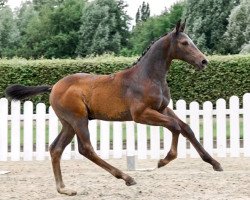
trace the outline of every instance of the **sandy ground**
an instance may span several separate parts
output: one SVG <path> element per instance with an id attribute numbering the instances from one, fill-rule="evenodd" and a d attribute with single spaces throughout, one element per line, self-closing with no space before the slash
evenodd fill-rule
<path id="1" fill-rule="evenodd" d="M 3 200 L 11 199 L 34 200 L 44 199 L 62 200 L 66 199 L 75 200 L 95 199 L 108 200 L 138 199 L 142 200 L 161 199 L 191 199 L 189 200 L 197 199 L 206 200 L 217 199 L 224 200 L 229 199 L 233 200 L 242 199 L 250 199 L 250 158 L 228 158 L 218 159 L 224 168 L 224 172 L 214 172 L 209 164 L 205 163 L 199 159 L 186 159 L 178 159 L 163 168 L 151 171 L 128 171 L 127 173 L 134 177 L 138 184 L 127 188 L 123 180 L 118 180 L 99 167 L 87 160 L 77 160 L 63 161 L 62 165 L 64 181 L 67 187 L 75 190 L 78 192 L 76 196 L 70 197 L 58 194 L 56 190 L 51 165 L 49 160 L 40 162 L 36 161 L 30 162 L 0 162 L 0 170 L 8 170 L 12 173 L 0 175 L 0 199 Z M 142 160 L 137 162 L 137 168 L 151 168 L 156 166 L 157 160 Z M 126 158 L 123 159 L 109 160 L 107 161 L 126 172 Z"/>

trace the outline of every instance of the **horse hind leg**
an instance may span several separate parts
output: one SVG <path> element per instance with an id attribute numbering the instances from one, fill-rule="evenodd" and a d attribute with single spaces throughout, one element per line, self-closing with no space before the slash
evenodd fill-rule
<path id="1" fill-rule="evenodd" d="M 104 169 L 110 173 L 115 177 L 119 179 L 123 179 L 128 187 L 129 186 L 136 184 L 136 183 L 133 178 L 124 173 L 118 169 L 109 164 L 100 158 L 95 152 L 91 144 L 89 135 L 88 126 L 88 119 L 81 119 L 75 122 L 76 125 L 77 126 L 73 128 L 75 129 L 77 136 L 79 149 L 79 153 L 81 154 L 96 164 Z"/>
<path id="2" fill-rule="evenodd" d="M 60 133 L 50 146 L 50 151 L 51 159 L 54 175 L 55 178 L 57 191 L 62 194 L 65 194 L 71 196 L 76 195 L 76 191 L 74 191 L 70 189 L 65 188 L 65 186 L 62 179 L 62 176 L 60 164 L 61 156 L 65 148 L 72 140 L 75 134 L 75 133 L 72 127 L 66 122 L 62 120 L 59 121 L 61 121 L 63 126 L 61 131 Z"/>

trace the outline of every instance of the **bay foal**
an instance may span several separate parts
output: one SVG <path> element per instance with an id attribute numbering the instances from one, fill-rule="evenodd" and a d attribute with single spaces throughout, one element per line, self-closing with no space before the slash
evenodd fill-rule
<path id="1" fill-rule="evenodd" d="M 190 141 L 204 161 L 210 163 L 215 171 L 222 171 L 221 165 L 209 155 L 195 137 L 193 132 L 187 124 L 180 120 L 168 106 L 170 99 L 170 91 L 166 81 L 166 77 L 173 59 L 179 59 L 188 62 L 200 70 L 204 68 L 208 62 L 205 57 L 184 32 L 185 24 L 178 22 L 174 30 L 155 41 L 139 60 L 130 68 L 110 75 L 93 75 L 82 73 L 74 74 L 66 77 L 60 80 L 53 86 L 34 86 L 29 87 L 18 85 L 13 85 L 7 88 L 6 95 L 13 99 L 23 99 L 29 96 L 45 92 L 51 92 L 50 97 L 50 102 L 55 112 L 62 124 L 62 130 L 50 147 L 50 151 L 57 190 L 60 194 L 75 195 L 75 191 L 66 188 L 63 182 L 60 167 L 60 159 L 64 149 L 71 141 L 76 133 L 80 153 L 84 156 L 106 170 L 118 179 L 123 179 L 128 186 L 136 184 L 133 178 L 112 166 L 100 158 L 94 151 L 91 144 L 88 126 L 88 121 L 94 119 L 113 121 L 134 121 L 139 123 L 165 127 L 171 131 L 173 136 L 171 148 L 166 157 L 158 162 L 158 167 L 162 167 L 177 157 L 177 150 L 178 138 L 180 133 Z"/>

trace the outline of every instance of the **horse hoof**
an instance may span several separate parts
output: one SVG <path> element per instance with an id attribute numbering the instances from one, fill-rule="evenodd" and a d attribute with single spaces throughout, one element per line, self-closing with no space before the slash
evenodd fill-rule
<path id="1" fill-rule="evenodd" d="M 223 171 L 223 169 L 220 164 L 216 166 L 213 166 L 214 171 Z"/>
<path id="2" fill-rule="evenodd" d="M 70 196 L 74 196 L 78 193 L 75 191 L 70 189 L 62 188 L 60 189 L 58 189 L 58 191 L 60 194 L 64 194 Z"/>
<path id="3" fill-rule="evenodd" d="M 160 168 L 166 165 L 163 159 L 160 159 L 158 162 L 158 168 Z"/>
<path id="4" fill-rule="evenodd" d="M 126 185 L 129 186 L 131 186 L 137 184 L 133 178 L 129 179 L 127 182 L 126 180 Z"/>

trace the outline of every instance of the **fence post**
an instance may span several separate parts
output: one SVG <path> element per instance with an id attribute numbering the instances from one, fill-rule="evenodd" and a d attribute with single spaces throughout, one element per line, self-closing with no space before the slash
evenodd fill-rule
<path id="1" fill-rule="evenodd" d="M 58 119 L 52 107 L 50 105 L 49 110 L 49 145 L 52 144 L 53 140 L 54 141 L 58 134 Z"/>
<path id="2" fill-rule="evenodd" d="M 123 137 L 122 122 L 113 122 L 113 157 L 116 158 L 122 158 L 123 141 Z"/>
<path id="3" fill-rule="evenodd" d="M 24 147 L 24 160 L 29 161 L 33 159 L 33 103 L 30 101 L 26 101 L 24 104 L 24 139 L 23 143 Z"/>
<path id="4" fill-rule="evenodd" d="M 194 133 L 197 140 L 200 141 L 200 135 L 199 130 L 200 132 L 200 127 L 199 110 L 199 104 L 196 102 L 191 102 L 190 105 L 190 126 Z M 200 157 L 199 156 L 199 155 L 196 150 L 193 146 L 194 145 L 190 144 L 190 156 L 194 158 Z"/>
<path id="5" fill-rule="evenodd" d="M 159 126 L 150 126 L 150 151 L 151 159 L 159 159 L 160 157 L 160 130 Z"/>
<path id="6" fill-rule="evenodd" d="M 128 121 L 130 122 L 126 122 L 126 136 L 127 152 L 127 164 L 128 170 L 135 170 L 135 133 L 134 122 L 132 121 Z"/>
<path id="7" fill-rule="evenodd" d="M 243 132 L 244 132 L 243 137 L 244 145 L 243 143 L 244 151 L 244 156 L 246 157 L 250 157 L 250 93 L 248 93 L 243 96 Z"/>
<path id="8" fill-rule="evenodd" d="M 83 156 L 79 153 L 78 142 L 76 134 L 74 138 L 73 137 L 74 142 L 75 156 L 74 154 L 75 159 L 83 159 Z"/>
<path id="9" fill-rule="evenodd" d="M 90 137 L 91 143 L 95 151 L 97 151 L 97 120 L 90 120 L 89 123 L 89 127 Z"/>
<path id="10" fill-rule="evenodd" d="M 147 157 L 147 125 L 139 124 L 137 124 L 137 145 L 138 159 L 146 159 Z"/>
<path id="11" fill-rule="evenodd" d="M 71 148 L 72 150 L 71 145 L 71 141 L 65 148 L 64 152 L 63 150 L 62 159 L 65 160 L 70 160 L 71 158 Z"/>
<path id="12" fill-rule="evenodd" d="M 218 99 L 216 103 L 216 121 L 217 131 L 216 135 L 217 145 L 217 156 L 220 157 L 226 157 L 227 140 L 226 133 L 226 101 L 223 99 Z"/>
<path id="13" fill-rule="evenodd" d="M 45 156 L 45 115 L 46 109 L 45 104 L 41 103 L 38 103 L 36 107 L 36 117 L 37 115 L 36 122 L 36 160 L 44 160 Z"/>
<path id="14" fill-rule="evenodd" d="M 1 98 L 0 101 L 0 136 L 0 161 L 7 161 L 8 157 L 8 100 L 5 98 Z"/>
<path id="15" fill-rule="evenodd" d="M 171 131 L 164 127 L 163 128 L 163 134 L 164 140 L 163 138 L 164 142 L 164 151 L 165 155 L 163 156 L 166 156 L 169 150 L 170 150 L 172 138 L 172 134 Z M 173 110 L 173 102 L 174 101 L 170 100 L 168 107 Z"/>
<path id="16" fill-rule="evenodd" d="M 213 120 L 212 111 L 213 107 L 211 102 L 207 101 L 205 103 L 204 101 L 203 108 L 204 112 L 203 119 L 203 142 L 205 150 L 211 155 L 213 154 Z"/>
<path id="17" fill-rule="evenodd" d="M 109 157 L 110 143 L 110 122 L 106 121 L 100 121 L 100 154 L 101 158 L 106 159 L 110 158 Z"/>
<path id="18" fill-rule="evenodd" d="M 20 159 L 20 101 L 12 101 L 11 104 L 11 160 L 14 161 L 19 161 Z"/>
<path id="19" fill-rule="evenodd" d="M 179 118 L 183 121 L 186 122 L 186 102 L 183 100 L 178 100 L 176 104 L 176 113 Z M 185 138 L 181 135 L 179 136 L 178 149 L 178 157 L 181 158 L 185 158 L 186 156 L 187 151 L 186 150 L 187 145 L 186 144 L 186 138 Z"/>
<path id="20" fill-rule="evenodd" d="M 232 96 L 229 101 L 230 106 L 230 156 L 233 157 L 239 157 L 239 147 L 240 149 L 239 142 L 240 137 L 239 128 L 239 98 L 235 96 Z"/>

